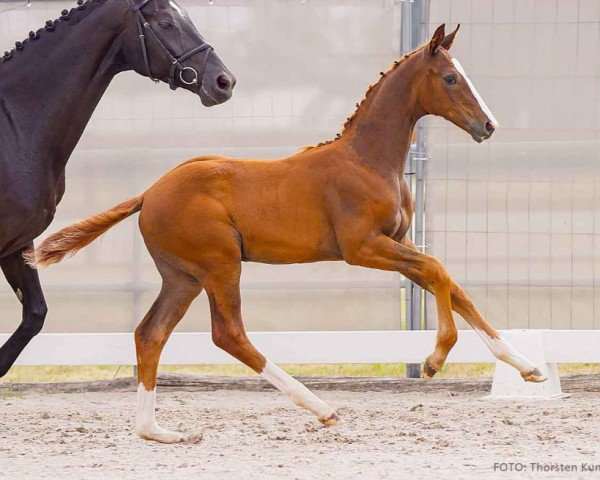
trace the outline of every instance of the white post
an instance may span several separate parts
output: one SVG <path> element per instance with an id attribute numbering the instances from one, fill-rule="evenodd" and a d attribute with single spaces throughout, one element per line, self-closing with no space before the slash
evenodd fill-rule
<path id="1" fill-rule="evenodd" d="M 516 350 L 524 355 L 541 369 L 548 378 L 545 382 L 537 383 L 525 382 L 518 371 L 513 367 L 501 361 L 496 362 L 491 394 L 488 398 L 493 399 L 507 398 L 516 399 L 520 398 L 529 399 L 541 399 L 556 398 L 563 395 L 558 374 L 557 364 L 548 359 L 547 351 L 545 343 L 545 330 L 508 330 L 503 332 L 503 336 Z"/>

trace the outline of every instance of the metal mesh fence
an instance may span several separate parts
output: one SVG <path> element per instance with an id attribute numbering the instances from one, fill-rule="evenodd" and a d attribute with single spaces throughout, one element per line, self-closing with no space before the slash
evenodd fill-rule
<path id="1" fill-rule="evenodd" d="M 600 97 L 600 2 L 586 0 L 558 1 L 487 0 L 483 1 L 442 0 L 430 3 L 430 30 L 443 22 L 453 25 L 460 21 L 461 29 L 453 51 L 500 122 L 500 128 L 489 143 L 477 145 L 465 134 L 443 121 L 430 119 L 428 125 L 430 161 L 427 174 L 426 227 L 430 252 L 444 260 L 455 279 L 464 285 L 488 320 L 498 328 L 600 328 L 600 146 L 599 137 Z M 436 320 L 435 303 L 428 299 L 428 325 L 434 327 Z"/>
<path id="2" fill-rule="evenodd" d="M 491 141 L 478 145 L 455 127 L 435 117 L 427 120 L 428 156 L 426 194 L 426 239 L 431 253 L 444 259 L 455 279 L 464 284 L 485 316 L 497 327 L 592 328 L 600 327 L 600 259 L 599 175 L 600 4 L 594 0 L 437 0 L 429 4 L 429 31 L 444 21 L 451 28 L 459 21 L 462 27 L 453 50 L 502 125 Z M 239 79 L 232 101 L 206 110 L 186 92 L 175 92 L 129 72 L 117 77 L 99 106 L 67 168 L 67 193 L 49 232 L 140 192 L 168 169 L 192 156 L 210 153 L 250 157 L 280 157 L 302 146 L 332 137 L 376 75 L 400 54 L 401 4 L 393 1 L 214 0 L 181 0 L 192 19 Z M 244 313 L 249 330 L 396 329 L 401 325 L 401 278 L 394 274 L 350 267 L 339 262 L 279 267 L 250 264 L 244 265 Z M 41 273 L 50 308 L 46 331 L 130 331 L 153 300 L 159 281 L 132 219 L 71 260 Z M 0 2 L 0 43 L 5 49 L 73 3 L 50 0 L 40 2 Z M 0 287 L 0 331 L 11 332 L 20 319 L 20 306 L 5 284 Z M 201 296 L 182 323 L 181 330 L 208 330 L 209 321 L 206 299 Z M 436 325 L 435 306 L 428 295 L 428 327 Z"/>
<path id="3" fill-rule="evenodd" d="M 118 76 L 99 105 L 67 168 L 67 192 L 48 234 L 80 218 L 101 211 L 130 196 L 137 195 L 171 167 L 191 157 L 207 153 L 246 157 L 280 157 L 296 151 L 299 147 L 333 137 L 372 81 L 400 54 L 400 6 L 391 1 L 228 1 L 180 0 L 199 29 L 239 80 L 232 101 L 207 110 L 187 92 L 170 90 L 129 72 Z M 278 267 L 245 263 L 243 278 L 244 315 L 248 330 L 327 330 L 400 329 L 401 297 L 401 276 L 390 273 L 350 267 L 340 262 Z M 135 220 L 127 220 L 70 261 L 41 272 L 50 310 L 44 332 L 128 332 L 137 324 L 156 296 L 160 280 L 142 243 Z M 23 2 L 2 2 L 0 11 L 0 43 L 7 48 L 75 3 L 36 0 L 26 9 Z M 0 332 L 12 332 L 20 320 L 20 305 L 5 284 L 0 285 Z M 209 330 L 209 314 L 205 295 L 200 296 L 177 330 Z M 11 65 L 18 67 L 17 55 Z"/>

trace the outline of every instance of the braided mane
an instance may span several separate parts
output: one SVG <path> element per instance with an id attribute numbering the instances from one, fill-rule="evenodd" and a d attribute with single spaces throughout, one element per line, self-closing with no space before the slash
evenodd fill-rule
<path id="1" fill-rule="evenodd" d="M 0 64 L 10 61 L 16 52 L 22 51 L 27 45 L 40 39 L 41 35 L 45 32 L 53 32 L 59 27 L 67 22 L 74 24 L 78 23 L 83 18 L 92 11 L 91 6 L 105 2 L 105 0 L 77 0 L 77 4 L 78 6 L 69 10 L 63 10 L 59 19 L 46 21 L 45 26 L 35 31 L 30 31 L 28 36 L 25 40 L 16 42 L 15 46 L 12 50 L 4 52 L 4 55 L 0 57 Z M 85 9 L 87 12 L 81 14 Z"/>
<path id="2" fill-rule="evenodd" d="M 356 103 L 356 109 L 346 120 L 340 133 L 337 133 L 334 139 L 323 141 L 313 146 L 304 147 L 301 151 L 304 151 L 330 144 L 341 138 L 345 130 L 349 127 L 374 88 L 378 86 L 389 74 L 393 73 L 404 60 L 422 49 L 422 46 L 404 55 L 400 60 L 394 61 L 388 70 L 384 72 L 380 72 L 380 77 L 378 81 L 370 85 L 367 89 L 364 97 L 360 102 Z"/>

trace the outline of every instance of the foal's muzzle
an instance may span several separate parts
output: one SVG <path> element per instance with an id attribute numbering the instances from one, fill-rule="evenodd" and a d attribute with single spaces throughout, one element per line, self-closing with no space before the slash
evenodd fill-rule
<path id="1" fill-rule="evenodd" d="M 478 143 L 480 143 L 490 138 L 496 129 L 498 125 L 486 119 L 486 122 L 474 122 L 475 125 L 471 127 L 471 131 L 470 133 L 473 139 Z"/>

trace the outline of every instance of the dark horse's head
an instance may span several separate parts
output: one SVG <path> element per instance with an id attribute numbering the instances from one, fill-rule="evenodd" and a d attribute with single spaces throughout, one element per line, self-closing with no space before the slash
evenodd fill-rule
<path id="1" fill-rule="evenodd" d="M 124 54 L 127 62 L 135 71 L 156 81 L 162 81 L 169 84 L 172 89 L 183 88 L 198 94 L 204 106 L 211 106 L 223 103 L 231 97 L 236 79 L 197 30 L 186 11 L 173 0 L 128 0 L 132 18 L 125 34 Z"/>

